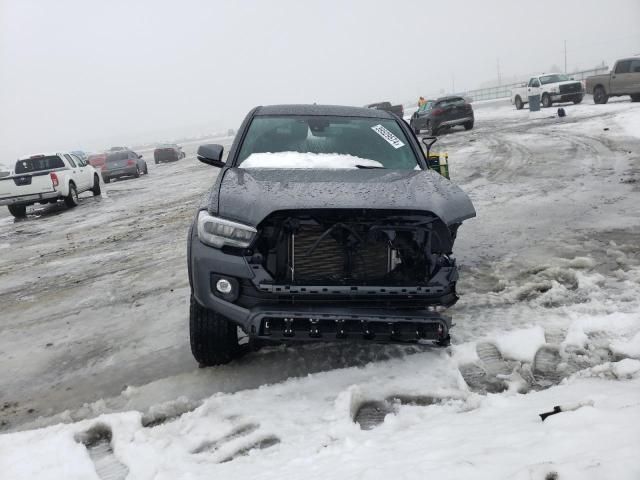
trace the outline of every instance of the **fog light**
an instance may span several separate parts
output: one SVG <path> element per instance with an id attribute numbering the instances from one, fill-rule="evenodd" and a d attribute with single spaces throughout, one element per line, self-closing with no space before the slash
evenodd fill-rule
<path id="1" fill-rule="evenodd" d="M 225 294 L 230 294 L 232 290 L 232 286 L 230 282 L 226 279 L 222 278 L 223 279 L 219 279 L 216 283 L 216 288 L 220 293 Z"/>

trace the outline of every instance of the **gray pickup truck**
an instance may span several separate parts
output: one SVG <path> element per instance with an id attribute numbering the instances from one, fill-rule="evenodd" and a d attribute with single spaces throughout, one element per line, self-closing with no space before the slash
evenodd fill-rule
<path id="1" fill-rule="evenodd" d="M 640 102 L 640 56 L 622 59 L 617 61 L 613 69 L 607 74 L 598 75 L 587 77 L 586 82 L 586 91 L 593 95 L 594 103 L 599 104 L 605 104 L 611 96 L 619 96 L 630 95 L 633 102 Z"/>

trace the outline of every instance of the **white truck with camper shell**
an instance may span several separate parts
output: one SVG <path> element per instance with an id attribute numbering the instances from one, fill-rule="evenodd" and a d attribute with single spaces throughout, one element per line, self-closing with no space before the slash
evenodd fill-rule
<path id="1" fill-rule="evenodd" d="M 70 153 L 52 153 L 35 155 L 19 158 L 11 171 L 0 176 L 0 205 L 6 205 L 13 216 L 18 218 L 26 216 L 26 207 L 38 203 L 42 204 L 55 203 L 60 200 L 64 201 L 69 208 L 77 205 L 79 193 L 90 191 L 95 195 L 101 195 L 99 174 L 94 168 L 79 157 Z"/>
<path id="2" fill-rule="evenodd" d="M 529 96 L 540 95 L 542 106 L 546 108 L 551 107 L 553 103 L 568 102 L 572 102 L 575 104 L 582 102 L 584 95 L 584 88 L 582 82 L 573 79 L 565 74 L 559 73 L 551 73 L 531 77 L 526 85 L 519 87 L 513 89 L 511 93 L 511 103 L 519 110 L 523 108 L 529 101 Z"/>

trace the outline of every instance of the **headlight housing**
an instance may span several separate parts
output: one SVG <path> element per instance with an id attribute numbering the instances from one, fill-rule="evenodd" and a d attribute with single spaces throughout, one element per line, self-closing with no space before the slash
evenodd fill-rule
<path id="1" fill-rule="evenodd" d="M 201 241 L 206 244 L 218 248 L 228 246 L 244 248 L 248 247 L 256 236 L 257 230 L 253 227 L 210 215 L 207 211 L 200 211 L 198 216 L 197 229 L 198 236 Z"/>

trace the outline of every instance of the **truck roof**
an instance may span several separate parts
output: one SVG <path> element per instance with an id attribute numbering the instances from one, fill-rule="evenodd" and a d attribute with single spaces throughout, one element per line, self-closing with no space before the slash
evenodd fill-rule
<path id="1" fill-rule="evenodd" d="M 328 116 L 359 117 L 378 118 L 393 119 L 397 118 L 387 111 L 359 107 L 328 105 L 304 104 L 293 104 L 291 105 L 280 105 L 262 106 L 258 107 L 254 114 L 257 116 L 280 115 Z"/>
<path id="2" fill-rule="evenodd" d="M 50 156 L 61 156 L 65 153 L 70 153 L 68 152 L 47 152 L 45 153 L 40 153 L 23 156 L 17 158 L 17 161 L 25 160 L 33 158 L 45 157 Z"/>

